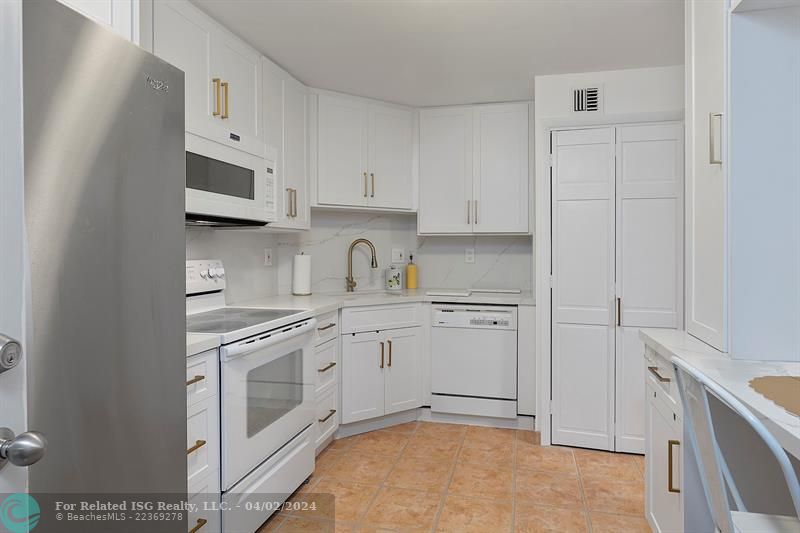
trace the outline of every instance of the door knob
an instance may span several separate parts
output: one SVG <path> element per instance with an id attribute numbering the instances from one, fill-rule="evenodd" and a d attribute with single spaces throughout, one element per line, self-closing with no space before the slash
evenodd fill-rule
<path id="1" fill-rule="evenodd" d="M 29 466 L 37 462 L 44 456 L 47 446 L 47 440 L 41 432 L 35 431 L 24 432 L 17 436 L 14 433 L 10 428 L 2 427 L 0 430 L 0 470 L 9 462 L 17 466 Z"/>

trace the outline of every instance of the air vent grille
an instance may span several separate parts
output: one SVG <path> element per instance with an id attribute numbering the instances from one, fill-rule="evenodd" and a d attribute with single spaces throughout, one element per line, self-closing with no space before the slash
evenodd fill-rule
<path id="1" fill-rule="evenodd" d="M 573 101 L 574 111 L 577 112 L 598 111 L 600 108 L 600 89 L 597 87 L 592 87 L 588 88 L 576 89 L 573 92 Z"/>

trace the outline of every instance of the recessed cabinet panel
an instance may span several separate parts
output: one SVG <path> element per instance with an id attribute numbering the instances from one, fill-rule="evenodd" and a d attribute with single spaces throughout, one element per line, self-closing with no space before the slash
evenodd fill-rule
<path id="1" fill-rule="evenodd" d="M 307 87 L 290 77 L 284 77 L 283 82 L 283 173 L 283 186 L 281 190 L 286 198 L 287 202 L 291 202 L 291 208 L 284 212 L 291 213 L 287 222 L 291 227 L 307 229 L 310 225 L 310 213 L 308 193 L 308 155 L 307 132 Z M 286 195 L 286 188 L 291 189 L 290 193 Z"/>
<path id="2" fill-rule="evenodd" d="M 639 328 L 622 327 L 617 329 L 616 352 L 615 394 L 616 398 L 615 429 L 615 439 L 616 451 L 630 453 L 644 453 L 645 423 L 645 371 L 644 345 L 639 336 Z"/>
<path id="3" fill-rule="evenodd" d="M 361 333 L 342 336 L 342 423 L 349 423 L 384 415 L 384 370 L 386 363 L 385 343 L 380 346 L 378 333 L 372 332 Z M 382 358 L 381 347 L 384 350 Z"/>
<path id="4" fill-rule="evenodd" d="M 254 50 L 245 48 L 240 44 L 221 35 L 212 40 L 211 63 L 214 76 L 221 78 L 222 87 L 219 105 L 221 110 L 219 125 L 229 132 L 240 136 L 253 139 L 260 136 L 260 95 L 257 90 L 260 85 L 260 58 Z"/>
<path id="5" fill-rule="evenodd" d="M 412 209 L 412 148 L 413 134 L 412 125 L 413 119 L 411 111 L 383 106 L 371 105 L 369 109 L 369 176 L 370 184 L 369 205 L 373 207 L 404 209 Z"/>
<path id="6" fill-rule="evenodd" d="M 387 331 L 385 338 L 387 354 L 386 364 L 385 413 L 389 414 L 414 408 L 422 405 L 421 394 L 420 343 L 421 327 L 403 329 Z"/>
<path id="7" fill-rule="evenodd" d="M 334 205 L 367 206 L 370 192 L 367 160 L 368 156 L 367 137 L 367 109 L 363 102 L 352 99 L 320 95 L 319 100 L 318 149 L 318 179 L 317 200 L 319 204 Z"/>

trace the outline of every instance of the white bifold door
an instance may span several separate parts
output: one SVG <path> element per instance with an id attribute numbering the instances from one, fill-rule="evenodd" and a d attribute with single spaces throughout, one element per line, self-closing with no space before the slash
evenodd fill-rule
<path id="1" fill-rule="evenodd" d="M 682 322 L 683 248 L 683 126 L 679 122 L 553 131 L 551 139 L 552 163 L 552 443 L 635 453 L 644 452 L 645 369 L 642 344 L 637 334 L 640 327 L 680 328 Z"/>

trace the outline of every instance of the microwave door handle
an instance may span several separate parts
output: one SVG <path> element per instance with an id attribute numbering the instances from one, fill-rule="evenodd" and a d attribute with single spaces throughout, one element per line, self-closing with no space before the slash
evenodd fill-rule
<path id="1" fill-rule="evenodd" d="M 287 330 L 274 333 L 268 337 L 252 342 L 242 341 L 229 345 L 221 347 L 220 352 L 221 359 L 228 360 L 244 355 L 248 353 L 260 350 L 279 343 L 287 339 L 310 332 L 317 326 L 317 320 L 312 318 L 299 327 L 292 326 L 285 328 Z"/>

